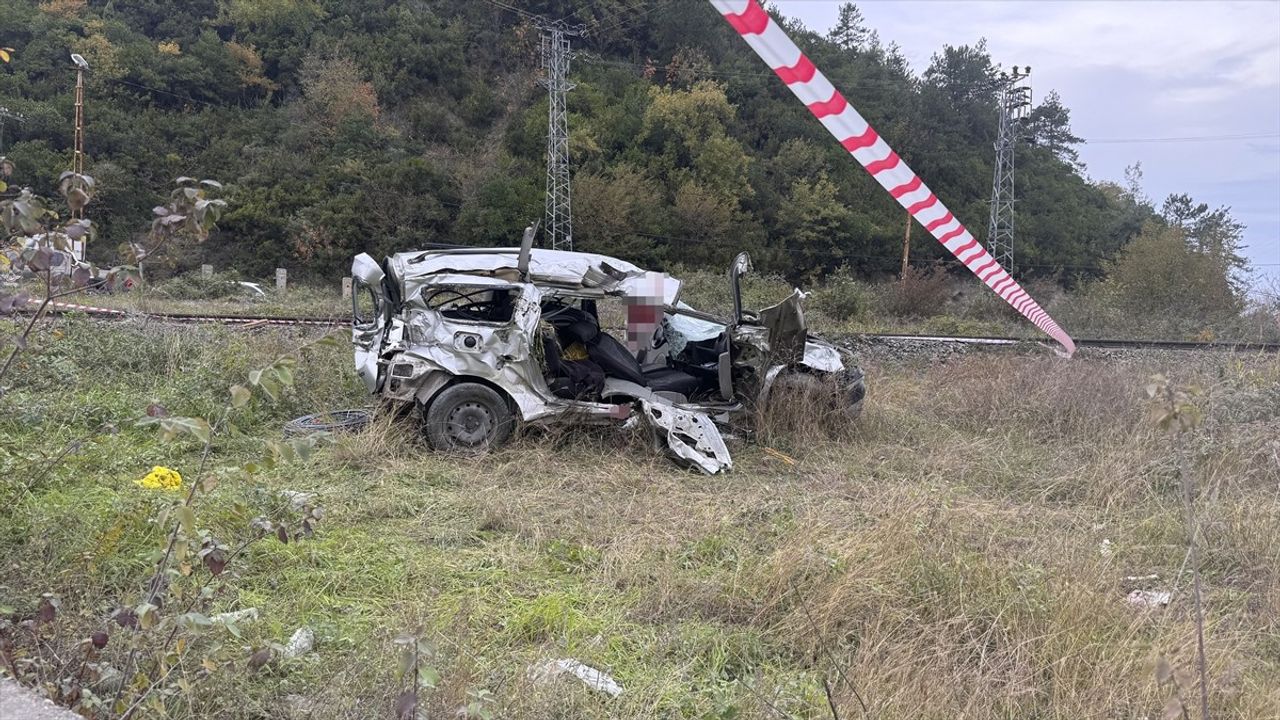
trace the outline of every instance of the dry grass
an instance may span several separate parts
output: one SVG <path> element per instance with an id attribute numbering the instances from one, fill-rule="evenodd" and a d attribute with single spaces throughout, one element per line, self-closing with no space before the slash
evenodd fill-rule
<path id="1" fill-rule="evenodd" d="M 388 715 L 395 693 L 396 635 L 409 629 L 433 640 L 443 683 L 426 699 L 433 717 L 451 715 L 476 687 L 492 690 L 503 718 L 828 718 L 821 680 L 830 680 L 843 718 L 863 717 L 853 686 L 876 718 L 1156 718 L 1170 693 L 1154 680 L 1157 657 L 1187 671 L 1195 651 L 1172 440 L 1150 429 L 1140 392 L 1147 375 L 1159 371 L 1208 388 L 1206 421 L 1191 445 L 1204 533 L 1211 701 L 1217 717 L 1275 718 L 1280 705 L 1280 372 L 1276 358 L 1219 355 L 1085 354 L 1073 361 L 1021 354 L 973 353 L 935 362 L 871 361 L 865 414 L 857 424 L 826 428 L 778 421 L 767 439 L 795 462 L 770 454 L 760 445 L 735 444 L 735 473 L 711 478 L 679 470 L 638 440 L 601 431 L 529 433 L 513 446 L 483 458 L 442 458 L 426 450 L 413 429 L 384 419 L 302 464 L 266 476 L 266 488 L 314 491 L 328 512 L 315 541 L 259 549 L 249 558 L 220 604 L 258 607 L 264 617 L 244 642 L 280 641 L 302 623 L 318 628 L 313 656 L 256 676 L 234 668 L 209 683 L 193 710 L 174 706 L 173 717 L 293 717 L 360 718 Z M 105 512 L 130 494 L 119 470 L 81 465 L 9 515 L 27 528 L 56 528 L 69 497 L 83 491 L 85 508 Z M 128 591 L 92 522 L 83 537 L 47 530 L 36 539 L 4 534 L 4 553 L 85 556 L 118 574 L 92 579 L 98 594 Z M 534 682 L 527 669 L 543 659 L 573 657 L 613 674 L 626 690 L 618 700 L 604 700 L 572 681 Z M 61 591 L 75 580 L 42 561 L 4 571 L 0 587 Z M 1132 589 L 1170 589 L 1175 599 L 1166 609 L 1140 611 L 1124 601 Z M 91 615 L 99 600 L 68 593 L 69 603 Z M 80 381 L 110 387 L 108 377 Z"/>

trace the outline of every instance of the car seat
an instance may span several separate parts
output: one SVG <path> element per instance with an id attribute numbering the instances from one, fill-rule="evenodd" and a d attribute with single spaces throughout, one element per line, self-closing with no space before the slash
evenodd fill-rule
<path id="1" fill-rule="evenodd" d="M 674 392 L 689 398 L 703 385 L 698 378 L 675 368 L 661 367 L 645 370 L 634 355 L 620 342 L 610 334 L 600 331 L 596 318 L 578 308 L 564 307 L 544 315 L 544 319 L 556 328 L 562 344 L 581 342 L 587 349 L 589 358 L 603 369 L 605 375 L 637 384 L 658 392 Z"/>

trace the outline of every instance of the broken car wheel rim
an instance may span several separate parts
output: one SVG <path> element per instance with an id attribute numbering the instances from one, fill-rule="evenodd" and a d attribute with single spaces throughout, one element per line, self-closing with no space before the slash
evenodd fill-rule
<path id="1" fill-rule="evenodd" d="M 449 414 L 446 422 L 447 436 L 454 446 L 472 448 L 485 444 L 490 436 L 494 426 L 493 415 L 489 408 L 475 401 L 458 404 Z"/>

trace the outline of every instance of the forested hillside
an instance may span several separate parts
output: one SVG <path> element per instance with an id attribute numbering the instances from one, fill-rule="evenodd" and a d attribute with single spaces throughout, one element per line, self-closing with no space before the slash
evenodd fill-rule
<path id="1" fill-rule="evenodd" d="M 514 9 L 482 0 L 218 0 L 113 2 L 4 0 L 0 7 L 0 45 L 14 48 L 12 62 L 0 67 L 0 102 L 26 119 L 4 125 L 3 152 L 15 167 L 8 183 L 53 196 L 58 174 L 70 164 L 73 73 L 68 52 L 88 58 L 87 169 L 100 187 L 87 212 L 101 232 L 91 255 L 103 260 L 149 226 L 150 210 L 181 174 L 222 180 L 230 206 L 211 241 L 169 260 L 178 270 L 207 262 L 259 275 L 278 265 L 326 278 L 340 274 L 354 251 L 383 252 L 437 242 L 510 245 L 542 211 L 546 98 L 537 83 L 538 33 L 525 11 L 583 23 L 570 96 L 576 249 L 613 253 L 657 266 L 721 266 L 740 248 L 754 251 L 757 267 L 797 279 L 845 266 L 868 275 L 895 270 L 906 217 L 766 70 L 706 3 L 681 0 L 536 0 Z M 794 24 L 789 29 L 819 65 L 972 230 L 985 236 L 995 125 L 994 62 L 982 45 L 940 48 L 925 72 L 915 75 L 900 53 L 846 5 L 839 25 L 826 37 Z M 1091 279 L 1149 220 L 1201 228 L 1228 263 L 1240 228 L 1186 199 L 1183 216 L 1164 220 L 1133 185 L 1090 184 L 1075 156 L 1068 109 L 1052 94 L 1038 98 L 1019 157 L 1019 274 Z M 942 257 L 935 243 L 917 242 L 916 258 Z"/>

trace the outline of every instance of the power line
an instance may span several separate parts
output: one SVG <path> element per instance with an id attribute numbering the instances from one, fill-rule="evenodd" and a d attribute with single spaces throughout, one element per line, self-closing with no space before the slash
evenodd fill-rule
<path id="1" fill-rule="evenodd" d="M 1173 143 L 1180 143 L 1265 139 L 1280 138 L 1280 133 L 1258 133 L 1177 137 L 1080 139 L 1079 144 Z M 911 81 L 881 80 L 868 78 L 850 82 L 840 82 L 836 83 L 841 89 L 894 89 L 898 88 L 911 89 Z M 774 74 L 761 72 L 700 69 L 699 74 L 720 78 L 774 78 Z M 589 64 L 634 69 L 643 72 L 649 68 L 645 65 L 619 60 L 606 59 L 598 56 L 583 56 L 582 61 Z M 960 88 L 965 87 L 991 87 L 990 82 L 979 82 L 950 85 L 948 87 Z"/>
<path id="2" fill-rule="evenodd" d="M 546 21 L 543 17 L 522 9 L 497 0 L 485 0 L 491 5 L 515 13 L 528 20 L 535 21 Z"/>
<path id="3" fill-rule="evenodd" d="M 165 90 L 150 87 L 129 81 L 120 79 L 106 78 L 108 82 L 124 85 L 154 93 L 171 96 L 186 101 L 203 105 L 210 107 L 227 107 L 227 106 L 182 95 Z"/>
<path id="4" fill-rule="evenodd" d="M 852 83 L 840 83 L 840 88 L 851 89 L 887 89 L 909 87 L 907 83 L 888 80 L 865 79 Z M 722 78 L 755 78 L 776 79 L 775 74 L 746 71 L 734 71 L 703 69 L 698 69 L 698 74 Z M 610 60 L 596 56 L 592 57 L 584 56 L 583 61 L 591 64 L 611 66 L 633 69 L 643 72 L 649 68 L 645 65 L 619 60 Z M 971 86 L 980 86 L 976 83 Z"/>
<path id="5" fill-rule="evenodd" d="M 613 22 L 598 26 L 590 30 L 589 34 L 596 36 L 605 31 L 617 29 L 621 29 L 645 17 L 654 11 L 671 2 L 671 0 L 655 0 L 648 8 L 641 11 L 637 15 L 631 16 L 620 14 L 620 18 Z M 627 9 L 634 11 L 637 10 L 643 5 L 643 1 Z"/>
<path id="6" fill-rule="evenodd" d="M 1139 143 L 1172 143 L 1220 141 L 1280 138 L 1280 133 L 1252 133 L 1251 134 L 1217 135 L 1152 138 L 1119 138 L 1085 139 L 1080 142 L 1087 144 L 1116 144 Z"/>
<path id="7" fill-rule="evenodd" d="M 1019 267 L 1049 270 L 1067 270 L 1097 272 L 1105 272 L 1103 265 L 1084 265 L 1057 263 L 1019 263 Z M 672 236 L 631 230 L 630 234 L 642 237 L 684 244 L 701 244 L 705 239 Z M 882 260 L 887 264 L 895 266 L 901 262 L 901 257 L 896 255 L 842 254 L 838 260 Z M 939 257 L 912 259 L 912 264 L 928 265 L 933 264 L 964 265 L 963 261 L 953 258 Z M 779 252 L 795 255 L 806 254 L 802 249 L 788 247 L 768 246 L 761 249 L 766 252 Z M 1250 268 L 1265 267 L 1280 267 L 1280 263 L 1249 263 Z"/>

